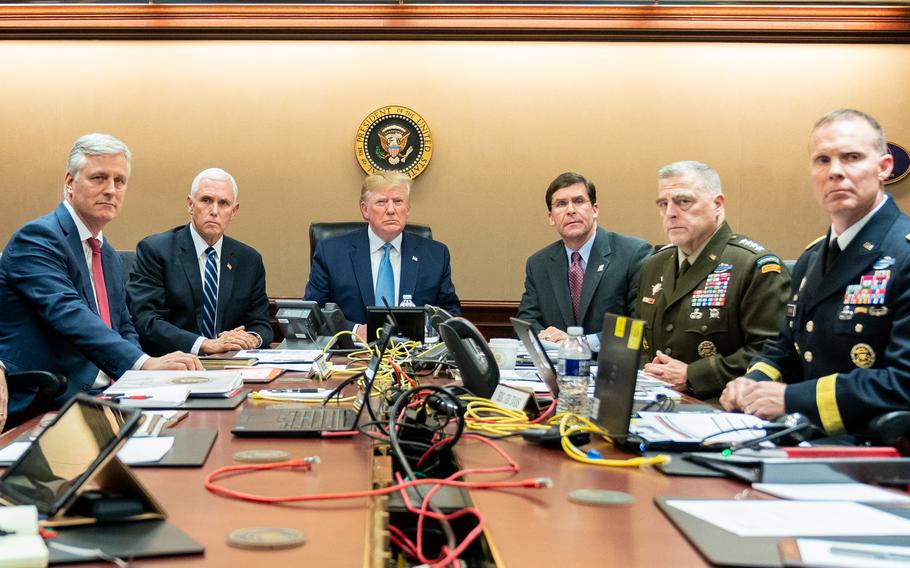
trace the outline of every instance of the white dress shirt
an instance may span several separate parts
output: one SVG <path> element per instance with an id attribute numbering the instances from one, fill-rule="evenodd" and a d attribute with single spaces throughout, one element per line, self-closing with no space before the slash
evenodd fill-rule
<path id="1" fill-rule="evenodd" d="M 394 298 L 388 299 L 392 306 L 398 305 L 398 299 L 400 291 L 401 251 L 402 234 L 400 233 L 389 243 L 393 246 L 389 252 L 389 259 L 393 271 L 395 291 Z M 373 290 L 375 290 L 379 268 L 383 254 L 383 247 L 385 243 L 379 236 L 374 233 L 371 227 L 368 227 L 368 234 L 372 276 Z"/>

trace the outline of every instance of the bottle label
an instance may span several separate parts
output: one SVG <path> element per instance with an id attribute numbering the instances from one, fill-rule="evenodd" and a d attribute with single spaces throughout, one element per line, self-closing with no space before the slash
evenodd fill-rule
<path id="1" fill-rule="evenodd" d="M 579 376 L 588 377 L 590 374 L 590 360 L 586 359 L 559 359 L 559 374 L 565 376 Z"/>

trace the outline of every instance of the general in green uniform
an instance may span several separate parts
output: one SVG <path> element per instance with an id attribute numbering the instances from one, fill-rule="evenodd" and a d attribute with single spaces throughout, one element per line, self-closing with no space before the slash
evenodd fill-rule
<path id="1" fill-rule="evenodd" d="M 639 293 L 635 306 L 636 316 L 647 321 L 643 360 L 647 372 L 671 383 L 675 389 L 714 403 L 728 381 L 743 374 L 753 356 L 761 352 L 765 340 L 776 338 L 783 320 L 790 283 L 789 273 L 777 256 L 750 238 L 733 232 L 724 219 L 724 197 L 717 172 L 701 162 L 679 162 L 662 168 L 659 174 L 658 204 L 670 244 L 645 261 L 641 271 Z"/>

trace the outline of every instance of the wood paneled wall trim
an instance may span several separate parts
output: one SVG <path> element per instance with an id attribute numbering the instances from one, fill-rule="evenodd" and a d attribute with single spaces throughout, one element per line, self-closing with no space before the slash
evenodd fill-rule
<path id="1" fill-rule="evenodd" d="M 516 316 L 519 302 L 513 301 L 496 301 L 473 300 L 461 302 L 463 316 L 475 324 L 484 336 L 488 339 L 496 337 L 513 337 L 512 327 L 509 318 Z M 275 316 L 277 310 L 275 300 L 285 298 L 270 298 L 269 305 L 270 320 L 274 333 L 274 339 L 276 343 L 283 340 L 283 335 L 278 326 Z"/>
<path id="2" fill-rule="evenodd" d="M 652 5 L 408 5 L 94 5 L 77 4 L 71 5 L 0 5 L 0 39 L 40 39 L 79 38 L 92 39 L 470 39 L 581 40 L 805 41 L 868 42 L 906 43 L 910 37 L 910 6 L 800 5 L 773 6 L 761 5 L 660 6 Z"/>

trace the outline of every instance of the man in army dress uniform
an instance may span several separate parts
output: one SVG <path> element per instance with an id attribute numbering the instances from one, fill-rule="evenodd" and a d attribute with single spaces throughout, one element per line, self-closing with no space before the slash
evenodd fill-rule
<path id="1" fill-rule="evenodd" d="M 787 305 L 786 322 L 776 340 L 769 341 L 744 376 L 730 382 L 719 400 L 727 410 L 738 409 L 764 418 L 799 411 L 831 434 L 863 431 L 870 419 L 887 412 L 910 407 L 910 218 L 900 212 L 893 200 L 884 193 L 883 183 L 891 174 L 894 159 L 888 152 L 883 131 L 875 119 L 857 110 L 843 109 L 826 114 L 814 125 L 809 144 L 811 180 L 815 196 L 832 221 L 827 235 L 809 245 L 795 265 L 792 294 Z"/>
<path id="2" fill-rule="evenodd" d="M 789 274 L 777 256 L 747 237 L 733 232 L 725 221 L 724 196 L 717 172 L 704 163 L 683 160 L 666 166 L 658 172 L 658 207 L 670 243 L 646 261 L 642 268 L 638 300 L 635 307 L 637 316 L 648 322 L 644 352 L 650 362 L 645 365 L 645 371 L 672 384 L 674 388 L 714 403 L 728 381 L 743 374 L 751 358 L 761 351 L 764 341 L 776 337 L 782 321 L 790 283 Z"/>

